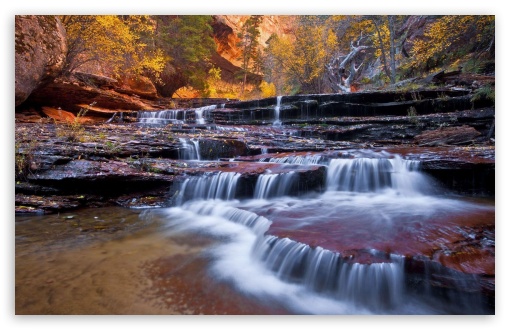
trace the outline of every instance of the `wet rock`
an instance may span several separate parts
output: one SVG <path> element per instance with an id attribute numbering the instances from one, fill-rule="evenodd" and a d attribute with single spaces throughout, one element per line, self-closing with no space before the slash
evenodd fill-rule
<path id="1" fill-rule="evenodd" d="M 131 191 L 144 191 L 168 185 L 172 181 L 172 177 L 167 175 L 150 172 L 146 172 L 130 166 L 124 162 L 113 161 L 105 162 L 82 160 L 74 160 L 66 164 L 37 174 L 31 174 L 28 178 L 30 182 L 38 185 L 55 187 L 63 192 L 70 193 L 100 193 L 103 195 L 119 195 Z"/>
<path id="2" fill-rule="evenodd" d="M 15 212 L 21 214 L 43 214 L 54 213 L 58 211 L 69 210 L 75 209 L 83 205 L 85 200 L 85 196 L 46 196 L 17 194 L 15 196 Z"/>
<path id="3" fill-rule="evenodd" d="M 388 148 L 388 152 L 394 152 L 403 155 L 405 158 L 420 161 L 421 170 L 435 179 L 439 191 L 448 191 L 457 193 L 462 195 L 483 196 L 495 196 L 495 149 L 491 146 L 477 146 L 455 147 L 451 147 L 422 147 L 416 148 L 400 147 Z"/>
<path id="4" fill-rule="evenodd" d="M 416 136 L 415 139 L 416 143 L 422 146 L 429 146 L 452 145 L 460 145 L 472 143 L 474 139 L 482 134 L 472 127 L 465 125 L 458 127 L 451 127 L 441 128 L 434 130 L 424 132 Z"/>
<path id="5" fill-rule="evenodd" d="M 246 154 L 248 150 L 246 143 L 242 141 L 235 139 L 226 137 L 222 140 L 220 136 L 218 139 L 203 139 L 199 141 L 200 150 L 201 156 L 204 159 L 214 160 L 222 158 L 233 158 L 233 157 Z"/>

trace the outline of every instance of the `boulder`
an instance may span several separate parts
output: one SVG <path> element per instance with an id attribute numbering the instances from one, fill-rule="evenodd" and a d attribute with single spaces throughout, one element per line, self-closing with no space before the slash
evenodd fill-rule
<path id="1" fill-rule="evenodd" d="M 66 34 L 64 27 L 60 21 L 56 16 L 44 15 L 16 15 L 15 20 L 15 105 L 17 106 L 24 102 L 35 89 L 51 81 L 61 73 L 65 63 L 67 49 Z"/>
<path id="2" fill-rule="evenodd" d="M 67 122 L 71 123 L 76 121 L 76 116 L 72 113 L 63 110 L 59 108 L 59 109 L 54 108 L 50 107 L 42 107 L 42 112 L 49 117 L 54 120 L 59 121 Z"/>
<path id="3" fill-rule="evenodd" d="M 65 109 L 76 114 L 84 105 L 93 103 L 97 108 L 110 110 L 111 114 L 107 115 L 108 118 L 116 111 L 152 109 L 154 107 L 138 97 L 126 95 L 112 90 L 104 89 L 77 83 L 71 83 L 67 81 L 54 81 L 34 91 L 25 103 L 35 106 L 46 106 Z"/>
<path id="4" fill-rule="evenodd" d="M 101 75 L 86 72 L 74 71 L 73 75 L 77 80 L 82 82 L 86 84 L 87 85 L 106 89 L 111 88 L 118 82 L 117 80 L 112 78 Z"/>
<path id="5" fill-rule="evenodd" d="M 158 94 L 155 86 L 149 78 L 142 76 L 127 75 L 120 78 L 115 89 L 117 92 L 126 94 L 131 95 L 137 95 L 140 97 L 147 99 L 156 99 L 158 96 Z"/>

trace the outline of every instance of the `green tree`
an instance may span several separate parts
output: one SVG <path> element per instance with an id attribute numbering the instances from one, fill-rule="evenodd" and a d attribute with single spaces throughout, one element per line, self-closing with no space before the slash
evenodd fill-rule
<path id="1" fill-rule="evenodd" d="M 249 72 L 259 72 L 260 70 L 261 53 L 259 48 L 260 46 L 259 40 L 260 36 L 260 30 L 259 28 L 263 18 L 261 15 L 251 15 L 243 24 L 240 31 L 237 36 L 240 39 L 237 45 L 241 50 L 241 72 L 243 77 L 241 90 L 241 94 L 244 94 L 247 78 Z"/>
<path id="2" fill-rule="evenodd" d="M 157 47 L 161 49 L 168 60 L 161 75 L 161 82 L 156 82 L 156 86 L 160 94 L 163 96 L 171 97 L 178 89 L 185 86 L 189 86 L 201 91 L 207 88 L 206 83 L 208 73 L 211 68 L 210 60 L 213 53 L 216 49 L 216 45 L 213 38 L 212 21 L 212 16 L 206 15 L 184 15 L 180 16 L 153 16 L 157 24 L 155 43 Z"/>

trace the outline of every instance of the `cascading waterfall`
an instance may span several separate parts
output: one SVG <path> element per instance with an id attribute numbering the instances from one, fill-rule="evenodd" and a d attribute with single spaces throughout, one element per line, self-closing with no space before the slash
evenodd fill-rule
<path id="1" fill-rule="evenodd" d="M 287 173 L 271 174 L 263 174 L 258 177 L 254 192 L 254 198 L 259 199 L 264 199 L 289 195 L 291 190 L 293 186 L 296 182 L 296 173 L 292 171 Z"/>
<path id="2" fill-rule="evenodd" d="M 230 200 L 234 198 L 236 194 L 237 184 L 240 174 L 233 172 L 221 172 L 219 173 L 208 173 L 201 176 L 196 176 L 187 178 L 181 183 L 178 194 L 175 200 L 175 205 L 181 205 L 187 201 L 197 199 L 213 199 Z"/>
<path id="3" fill-rule="evenodd" d="M 195 124 L 205 124 L 207 120 L 211 117 L 210 112 L 218 107 L 216 105 L 211 105 L 189 110 L 172 110 L 150 111 L 138 111 L 138 122 L 145 124 L 167 124 L 172 123 L 177 124 L 181 124 L 185 123 L 188 119 L 188 113 L 193 112 L 195 115 Z"/>
<path id="4" fill-rule="evenodd" d="M 216 125 L 214 128 L 219 131 L 227 131 L 240 132 L 244 132 L 249 131 L 245 128 L 232 126 L 224 126 Z"/>
<path id="5" fill-rule="evenodd" d="M 273 122 L 273 126 L 281 126 L 280 116 L 280 112 L 282 96 L 278 96 L 277 99 L 277 103 L 274 109 L 275 116 L 275 120 Z"/>
<path id="6" fill-rule="evenodd" d="M 208 105 L 210 106 L 206 106 L 194 109 L 195 115 L 195 120 L 197 124 L 205 124 L 205 118 L 210 118 L 210 111 L 211 111 L 217 108 L 217 105 Z"/>
<path id="7" fill-rule="evenodd" d="M 312 248 L 307 245 L 288 239 L 268 235 L 259 240 L 253 250 L 256 257 L 263 262 L 283 281 L 293 283 L 298 283 L 315 292 L 325 294 L 336 299 L 349 301 L 367 306 L 375 310 L 395 307 L 402 301 L 404 272 L 403 267 L 403 258 L 399 256 L 392 256 L 392 262 L 387 262 L 367 264 L 352 263 L 345 260 L 338 254 L 320 247 Z"/>
<path id="8" fill-rule="evenodd" d="M 187 114 L 187 110 L 164 110 L 160 111 L 138 111 L 138 122 L 146 124 L 165 124 L 174 123 L 181 124 L 185 122 Z"/>
<path id="9" fill-rule="evenodd" d="M 364 192 L 379 192 L 385 189 L 391 188 L 400 193 L 408 195 L 424 193 L 430 191 L 430 184 L 426 177 L 421 173 L 417 171 L 420 162 L 416 161 L 405 160 L 400 157 L 396 156 L 390 159 L 380 158 L 331 159 L 328 167 L 327 182 L 328 190 L 337 191 Z"/>
<path id="10" fill-rule="evenodd" d="M 179 150 L 179 159 L 186 160 L 201 160 L 200 153 L 199 140 L 195 139 L 191 139 L 179 138 L 182 147 Z"/>
<path id="11" fill-rule="evenodd" d="M 215 201 L 207 200 L 205 201 L 193 201 L 186 203 L 180 207 L 184 210 L 191 211 L 195 214 L 202 216 L 215 216 L 229 221 L 238 224 L 242 225 L 248 228 L 257 235 L 263 235 L 268 230 L 271 223 L 267 218 L 258 215 L 252 212 L 240 209 L 221 202 Z M 233 181 L 238 179 L 234 176 Z"/>
<path id="12" fill-rule="evenodd" d="M 469 204 L 456 201 L 448 201 L 424 195 L 431 183 L 419 171 L 419 162 L 410 161 L 394 155 L 384 158 L 327 159 L 316 155 L 307 155 L 265 159 L 274 163 L 299 165 L 310 164 L 327 164 L 327 191 L 319 197 L 298 198 L 290 197 L 300 178 L 296 172 L 260 174 L 253 190 L 253 199 L 239 200 L 237 194 L 240 173 L 232 172 L 205 173 L 200 176 L 188 177 L 179 185 L 173 208 L 167 210 L 169 225 L 219 236 L 222 243 L 210 251 L 214 261 L 211 266 L 212 273 L 222 280 L 233 283 L 237 289 L 255 297 L 271 297 L 297 313 L 340 314 L 380 313 L 413 314 L 438 312 L 432 294 L 419 302 L 406 284 L 409 280 L 405 272 L 405 258 L 401 255 L 367 247 L 363 251 L 366 263 L 317 244 L 307 244 L 294 239 L 269 233 L 270 228 L 279 227 L 307 238 L 322 227 L 333 232 L 318 237 L 325 239 L 339 239 L 332 246 L 342 245 L 346 239 L 357 240 L 352 234 L 379 230 L 383 238 L 394 233 L 393 225 L 399 222 L 426 221 L 446 212 L 457 212 L 470 208 Z M 457 305 L 458 296 L 450 296 L 451 302 Z M 347 230 L 350 236 L 342 236 L 342 230 Z M 477 304 L 472 310 L 476 313 L 480 311 Z M 444 273 L 454 278 L 456 274 Z M 414 303 L 409 304 L 411 295 Z M 443 270 L 433 270 L 437 274 Z M 459 286 L 465 285 L 459 280 Z"/>
<path id="13" fill-rule="evenodd" d="M 258 161 L 265 162 L 285 164 L 304 165 L 311 165 L 324 164 L 325 160 L 323 156 L 319 155 L 308 155 L 304 156 L 297 156 L 277 157 L 263 158 Z"/>

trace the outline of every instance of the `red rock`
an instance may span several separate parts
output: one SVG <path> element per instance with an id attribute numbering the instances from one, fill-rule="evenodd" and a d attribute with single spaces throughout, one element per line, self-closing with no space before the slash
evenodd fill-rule
<path id="1" fill-rule="evenodd" d="M 150 79 L 146 77 L 142 76 L 137 76 L 129 75 L 120 78 L 120 80 L 115 89 L 117 92 L 130 95 L 137 95 L 143 98 L 150 99 L 156 99 L 158 96 L 156 88 Z"/>
<path id="2" fill-rule="evenodd" d="M 478 135 L 482 134 L 472 127 L 465 125 L 458 127 L 446 127 L 424 132 L 416 136 L 414 140 L 419 144 L 423 146 L 436 146 L 454 144 L 454 145 L 471 143 Z"/>
<path id="3" fill-rule="evenodd" d="M 34 90 L 51 81 L 59 75 L 65 63 L 67 49 L 66 34 L 65 30 L 60 21 L 56 16 L 46 15 L 17 15 L 15 18 L 15 105 L 17 106 L 24 102 Z"/>

